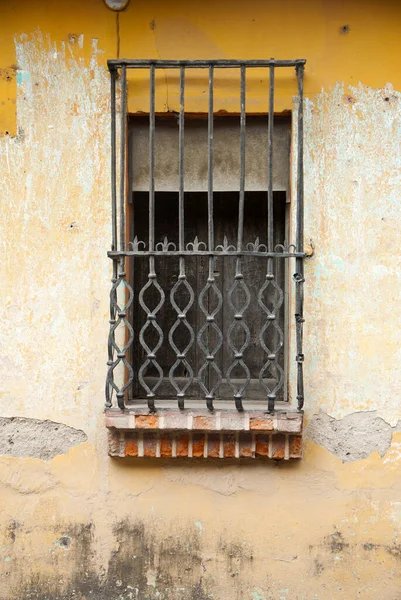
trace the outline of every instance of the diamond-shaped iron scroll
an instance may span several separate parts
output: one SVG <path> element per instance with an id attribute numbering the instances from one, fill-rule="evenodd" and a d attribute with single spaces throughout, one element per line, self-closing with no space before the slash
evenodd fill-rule
<path id="1" fill-rule="evenodd" d="M 215 361 L 215 357 L 221 346 L 223 341 L 223 335 L 220 329 L 215 322 L 215 319 L 222 306 L 223 299 L 220 291 L 216 284 L 215 278 L 210 273 L 206 284 L 199 296 L 199 306 L 206 319 L 206 323 L 200 328 L 197 338 L 199 346 L 204 353 L 206 360 L 199 370 L 198 377 L 200 387 L 205 394 L 206 403 L 209 410 L 213 410 L 213 400 L 222 380 L 222 373 Z M 205 304 L 205 298 L 209 296 L 212 291 L 217 301 L 216 307 L 211 311 Z M 211 329 L 217 334 L 217 340 L 213 349 L 209 345 L 209 339 L 204 340 L 204 334 L 208 338 Z M 206 377 L 210 377 L 214 374 L 217 376 L 214 384 L 209 380 L 208 382 Z"/>
<path id="2" fill-rule="evenodd" d="M 117 277 L 112 279 L 113 284 L 110 293 L 110 313 L 109 350 L 108 370 L 106 384 L 106 396 L 107 406 L 111 406 L 113 391 L 116 393 L 117 402 L 120 409 L 125 409 L 124 397 L 125 392 L 133 382 L 134 373 L 130 363 L 126 360 L 126 355 L 134 340 L 134 331 L 127 317 L 127 312 L 133 301 L 133 291 L 126 279 L 126 274 L 122 270 Z M 124 372 L 121 376 L 121 381 L 124 382 L 120 387 L 116 382 L 115 371 L 119 365 L 123 365 Z M 116 338 L 120 338 L 125 340 L 125 344 L 121 347 L 117 343 Z M 123 299 L 119 305 L 119 298 Z"/>
<path id="3" fill-rule="evenodd" d="M 259 334 L 260 345 L 267 355 L 267 360 L 263 365 L 259 374 L 259 380 L 261 385 L 267 394 L 268 400 L 268 409 L 271 413 L 274 409 L 274 404 L 277 393 L 283 385 L 284 379 L 284 372 L 278 361 L 278 355 L 284 343 L 284 337 L 283 332 L 277 321 L 277 316 L 284 299 L 283 292 L 275 280 L 273 274 L 269 268 L 265 281 L 258 294 L 258 303 L 262 310 L 266 316 L 266 320 Z M 270 329 L 276 329 L 278 336 L 273 348 L 269 348 L 265 340 L 265 334 Z M 263 297 L 265 292 L 273 292 L 273 297 L 270 308 L 265 303 Z M 269 383 L 267 377 L 269 373 L 275 381 L 275 383 Z M 273 335 L 271 344 L 273 345 L 274 336 Z"/>
<path id="4" fill-rule="evenodd" d="M 146 360 L 141 366 L 138 373 L 138 378 L 139 382 L 147 392 L 149 410 L 155 411 L 154 397 L 157 389 L 163 381 L 163 371 L 156 359 L 156 354 L 163 342 L 164 338 L 163 331 L 156 321 L 156 315 L 164 304 L 165 294 L 158 282 L 154 267 L 153 259 L 151 257 L 148 279 L 148 281 L 139 293 L 139 304 L 146 313 L 146 321 L 139 333 L 139 340 L 142 347 L 146 353 Z M 153 310 L 148 307 L 144 299 L 145 292 L 152 289 L 156 290 L 161 298 Z M 152 388 L 146 383 L 144 376 L 149 366 L 154 366 L 158 373 L 158 377 Z M 157 332 L 157 341 L 153 348 L 150 348 L 145 339 L 146 330 L 151 327 Z"/>
<path id="5" fill-rule="evenodd" d="M 194 292 L 191 286 L 187 280 L 185 274 L 181 272 L 176 283 L 172 289 L 170 295 L 170 301 L 177 314 L 177 319 L 170 330 L 169 335 L 169 342 L 173 350 L 176 354 L 176 360 L 170 369 L 169 374 L 170 381 L 177 393 L 178 403 L 180 409 L 184 409 L 184 399 L 186 391 L 193 381 L 194 376 L 192 368 L 186 359 L 187 354 L 195 340 L 194 331 L 187 319 L 187 313 L 192 306 L 194 301 Z M 174 340 L 174 335 L 176 330 L 184 327 L 186 328 L 189 334 L 189 340 L 186 346 L 180 351 Z M 176 369 L 181 365 L 185 368 L 187 375 L 187 379 L 182 387 L 179 386 L 175 375 Z M 189 298 L 185 307 L 180 308 L 176 302 L 176 298 L 183 291 L 183 287 L 188 292 Z"/>
<path id="6" fill-rule="evenodd" d="M 234 320 L 231 324 L 228 331 L 228 344 L 234 355 L 234 360 L 228 369 L 226 374 L 227 380 L 234 394 L 235 403 L 237 410 L 243 411 L 242 398 L 244 393 L 250 382 L 250 372 L 248 367 L 243 360 L 243 355 L 250 342 L 250 331 L 243 318 L 245 312 L 249 306 L 251 297 L 249 290 L 244 280 L 241 270 L 240 260 L 238 260 L 234 282 L 228 293 L 228 302 L 230 307 L 234 314 Z M 242 385 L 238 388 L 231 379 L 231 374 L 236 367 L 241 367 L 245 376 L 242 380 Z M 237 336 L 241 334 L 241 331 L 244 335 L 244 340 L 240 348 L 237 348 L 235 340 Z M 245 296 L 242 305 L 236 306 L 234 302 L 234 296 L 236 295 L 239 302 L 242 293 Z"/>

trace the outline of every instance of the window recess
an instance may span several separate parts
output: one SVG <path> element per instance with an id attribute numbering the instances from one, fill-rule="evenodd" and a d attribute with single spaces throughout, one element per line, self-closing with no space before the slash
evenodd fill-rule
<path id="1" fill-rule="evenodd" d="M 303 235 L 303 83 L 304 60 L 271 61 L 196 61 L 118 60 L 108 62 L 111 75 L 112 187 L 112 244 L 113 278 L 110 299 L 110 326 L 106 391 L 106 408 L 133 409 L 146 405 L 151 412 L 165 408 L 203 407 L 210 412 L 233 408 L 240 412 L 256 409 L 272 413 L 288 399 L 288 365 L 289 295 L 295 287 L 297 409 L 303 408 L 303 356 L 302 345 L 304 260 Z M 285 68 L 295 68 L 298 103 L 296 123 L 297 188 L 291 199 L 289 187 L 290 142 L 290 120 L 274 115 L 275 74 Z M 214 95 L 216 72 L 225 68 L 235 69 L 238 74 L 238 115 L 216 115 Z M 180 111 L 173 114 L 155 114 L 156 71 L 171 68 L 177 73 Z M 149 114 L 127 117 L 127 72 L 130 68 L 146 70 L 149 89 Z M 266 70 L 269 82 L 266 88 L 266 115 L 247 114 L 247 72 L 256 67 Z M 190 87 L 192 68 L 202 69 L 207 78 L 208 110 L 206 114 L 196 115 L 185 113 L 186 91 Z M 120 86 L 121 104 L 116 110 L 116 81 Z M 295 230 L 290 227 L 290 211 L 295 211 Z"/>

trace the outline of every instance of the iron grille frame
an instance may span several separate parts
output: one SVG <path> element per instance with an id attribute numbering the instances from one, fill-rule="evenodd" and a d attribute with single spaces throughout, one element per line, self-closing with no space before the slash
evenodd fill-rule
<path id="1" fill-rule="evenodd" d="M 155 398 L 156 387 L 150 388 L 143 379 L 143 374 L 149 365 L 153 365 L 162 379 L 163 373 L 157 361 L 157 352 L 164 339 L 164 333 L 157 322 L 157 314 L 165 301 L 165 293 L 158 283 L 155 268 L 155 256 L 179 256 L 179 277 L 171 293 L 171 302 L 177 314 L 177 320 L 169 334 L 169 341 L 176 354 L 176 360 L 169 373 L 171 382 L 177 393 L 178 408 L 184 409 L 187 385 L 180 388 L 174 381 L 174 370 L 180 362 L 192 371 L 186 359 L 187 348 L 180 350 L 174 342 L 174 330 L 181 322 L 190 330 L 191 345 L 196 337 L 185 316 L 194 301 L 194 295 L 186 279 L 185 268 L 185 256 L 194 255 L 208 256 L 209 274 L 207 282 L 199 297 L 200 308 L 206 320 L 197 337 L 197 341 L 206 356 L 200 372 L 213 368 L 218 375 L 217 382 L 221 381 L 221 373 L 214 358 L 223 341 L 222 334 L 213 320 L 224 301 L 214 279 L 213 267 L 216 256 L 230 256 L 236 259 L 235 280 L 228 296 L 228 302 L 234 314 L 234 320 L 229 330 L 227 342 L 235 357 L 226 378 L 232 387 L 236 410 L 244 411 L 243 396 L 250 373 L 242 358 L 246 343 L 238 349 L 229 334 L 237 326 L 242 327 L 247 340 L 247 328 L 243 321 L 243 315 L 249 304 L 249 295 L 241 270 L 241 262 L 244 256 L 263 257 L 267 259 L 266 280 L 259 292 L 258 304 L 267 317 L 260 333 L 260 344 L 266 355 L 266 361 L 261 371 L 260 381 L 265 388 L 267 399 L 267 413 L 275 412 L 276 390 L 264 386 L 262 373 L 274 365 L 279 369 L 276 353 L 271 351 L 265 343 L 264 334 L 274 320 L 282 300 L 275 306 L 266 306 L 263 300 L 263 293 L 268 286 L 276 286 L 273 273 L 273 260 L 294 258 L 296 351 L 297 375 L 297 409 L 302 412 L 304 401 L 303 360 L 304 250 L 303 112 L 305 59 L 287 60 L 272 60 L 187 60 L 115 59 L 107 61 L 111 83 L 111 191 L 112 245 L 108 254 L 113 264 L 112 285 L 110 295 L 110 329 L 108 339 L 108 367 L 106 381 L 106 409 L 115 408 L 127 410 L 126 395 L 135 375 L 127 357 L 134 339 L 134 331 L 126 313 L 133 303 L 134 292 L 126 276 L 126 258 L 145 255 L 149 261 L 148 281 L 139 294 L 139 303 L 146 314 L 146 323 L 139 334 L 140 342 L 147 355 L 137 375 L 146 391 L 148 407 L 151 412 L 156 412 Z M 240 181 L 237 246 L 215 246 L 213 228 L 213 141 L 214 107 L 214 71 L 223 68 L 240 69 Z M 179 137 L 179 247 L 165 240 L 165 244 L 155 243 L 154 231 L 155 223 L 155 73 L 157 69 L 180 69 L 180 109 L 178 115 Z M 208 236 L 207 245 L 198 243 L 184 244 L 184 164 L 185 71 L 192 68 L 208 70 L 209 80 L 208 119 Z M 280 68 L 295 68 L 298 88 L 297 133 L 297 176 L 295 244 L 287 247 L 273 245 L 273 154 L 275 71 Z M 246 69 L 266 68 L 269 73 L 268 129 L 267 244 L 243 244 L 245 183 Z M 127 142 L 127 69 L 148 69 L 150 78 L 149 121 L 149 233 L 148 246 L 136 238 L 126 244 Z M 187 287 L 190 299 L 184 309 L 175 304 L 173 290 L 181 285 Z M 203 390 L 208 410 L 214 411 L 213 401 L 219 382 L 211 388 L 203 384 L 200 376 L 199 384 Z M 245 383 L 239 388 L 231 384 L 230 371 L 236 366 L 242 367 L 246 375 Z M 152 285 L 161 296 L 156 308 L 149 309 L 144 299 L 144 293 Z M 119 168 L 117 168 L 117 120 L 116 97 L 118 76 L 120 80 L 120 107 Z M 213 350 L 202 342 L 202 335 L 209 326 L 216 330 L 218 341 Z M 217 295 L 217 308 L 210 313 L 202 302 L 203 295 L 211 291 Z M 147 327 L 153 327 L 158 335 L 158 341 L 153 349 L 147 345 L 144 334 Z M 232 294 L 240 287 L 246 297 L 243 306 L 235 306 Z M 118 366 L 125 372 L 122 381 L 117 381 L 115 371 Z M 124 329 L 123 341 L 117 339 L 118 328 Z"/>

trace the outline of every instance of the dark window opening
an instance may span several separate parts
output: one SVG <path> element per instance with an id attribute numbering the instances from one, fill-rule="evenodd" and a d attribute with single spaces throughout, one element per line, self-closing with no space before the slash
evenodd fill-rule
<path id="1" fill-rule="evenodd" d="M 265 353 L 260 344 L 260 332 L 266 318 L 258 303 L 258 294 L 265 280 L 267 259 L 244 256 L 242 263 L 242 274 L 250 295 L 249 305 L 242 318 L 249 329 L 249 339 L 243 354 L 243 360 L 249 370 L 250 379 L 244 396 L 252 401 L 265 400 L 265 391 L 260 385 L 259 376 L 265 361 Z M 186 257 L 186 279 L 194 294 L 194 300 L 185 318 L 195 334 L 191 344 L 190 330 L 184 325 L 177 326 L 174 333 L 175 344 L 182 350 L 191 345 L 185 357 L 194 374 L 193 382 L 186 391 L 186 398 L 201 398 L 202 390 L 198 383 L 198 374 L 206 357 L 195 340 L 206 319 L 197 301 L 208 277 L 208 256 L 191 255 Z M 157 390 L 157 396 L 161 399 L 175 398 L 177 393 L 171 382 L 170 371 L 176 360 L 176 354 L 169 340 L 169 334 L 177 320 L 177 313 L 171 302 L 171 293 L 179 278 L 179 256 L 157 256 L 155 262 L 158 283 L 165 293 L 165 301 L 157 316 L 157 322 L 164 334 L 162 343 L 157 354 L 157 361 L 163 373 L 163 380 Z M 223 341 L 215 357 L 222 374 L 222 380 L 216 391 L 216 399 L 232 399 L 232 390 L 227 380 L 226 374 L 235 356 L 228 342 L 228 337 L 239 349 L 247 339 L 244 330 L 229 333 L 234 315 L 228 300 L 228 293 L 235 279 L 236 256 L 216 256 L 214 273 L 223 301 L 215 321 L 222 333 Z M 178 247 L 179 196 L 177 192 L 155 192 L 155 243 L 169 250 Z M 237 248 L 238 192 L 214 192 L 214 231 L 216 247 Z M 267 192 L 245 192 L 244 227 L 244 244 L 267 245 Z M 208 227 L 207 192 L 190 192 L 185 194 L 185 245 L 191 248 L 194 240 L 206 247 Z M 135 216 L 133 233 L 141 240 L 148 238 L 148 207 L 149 193 L 134 191 L 131 210 Z M 287 237 L 287 220 L 288 206 L 285 192 L 274 192 L 274 245 L 285 245 Z M 277 361 L 284 373 L 284 342 L 286 323 L 286 296 L 277 312 L 277 328 L 273 327 L 265 338 L 270 349 L 278 348 Z M 148 256 L 132 258 L 130 263 L 131 285 L 137 300 L 148 279 Z M 146 353 L 137 334 L 132 347 L 132 367 L 136 375 L 146 359 Z M 273 271 L 276 283 L 285 295 L 287 277 L 284 260 L 274 259 Z M 146 324 L 146 313 L 136 302 L 132 311 L 133 329 L 139 333 Z M 143 376 L 148 388 L 153 388 L 159 377 L 158 369 L 150 364 Z M 182 388 L 189 376 L 188 368 L 181 362 L 175 370 L 174 376 Z M 239 387 L 245 380 L 243 367 L 236 364 L 230 374 L 232 383 Z M 143 296 L 150 310 L 154 310 L 160 298 L 158 291 L 152 288 Z M 183 286 L 177 292 L 175 300 L 179 307 L 185 307 L 190 300 L 190 292 Z M 132 399 L 146 398 L 146 389 L 140 385 L 139 377 L 134 377 Z M 151 327 L 146 333 L 146 342 L 151 349 L 158 343 L 158 332 Z M 219 340 L 215 330 L 210 330 L 204 337 L 213 348 Z M 216 307 L 216 300 L 211 293 L 205 300 L 209 313 Z M 285 381 L 277 393 L 277 401 L 285 400 Z M 274 291 L 269 291 L 264 298 L 267 305 L 273 301 Z M 266 373 L 270 385 L 275 388 L 274 373 Z M 206 375 L 215 380 L 218 374 L 211 372 Z M 245 299 L 243 293 L 238 299 L 242 303 Z M 208 381 L 208 388 L 215 382 Z"/>

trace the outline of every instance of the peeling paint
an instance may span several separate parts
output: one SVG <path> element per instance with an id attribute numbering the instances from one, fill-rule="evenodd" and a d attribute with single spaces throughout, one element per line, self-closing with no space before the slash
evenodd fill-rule
<path id="1" fill-rule="evenodd" d="M 0 455 L 4 455 L 22 458 L 25 457 L 36 458 L 44 460 L 50 460 L 60 454 L 65 454 L 73 447 L 86 441 L 88 436 L 81 430 L 77 430 L 62 424 L 49 421 L 42 421 L 35 419 L 28 419 L 19 417 L 5 418 L 0 417 Z"/>
<path id="2" fill-rule="evenodd" d="M 377 451 L 383 457 L 390 447 L 392 440 L 392 434 L 395 429 L 378 416 L 376 411 L 360 412 L 348 415 L 339 421 L 320 411 L 318 415 L 313 416 L 307 428 L 307 435 L 311 440 L 320 445 L 345 462 L 360 460 Z"/>

